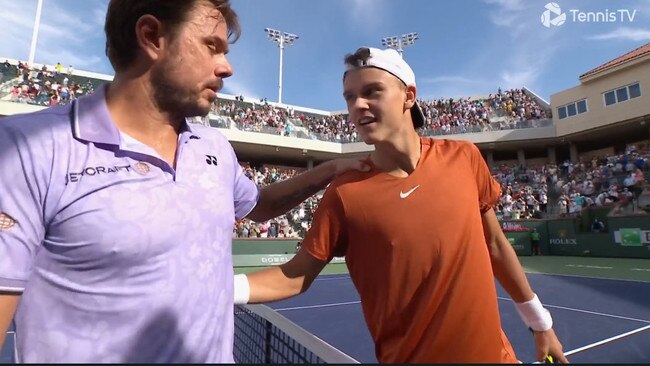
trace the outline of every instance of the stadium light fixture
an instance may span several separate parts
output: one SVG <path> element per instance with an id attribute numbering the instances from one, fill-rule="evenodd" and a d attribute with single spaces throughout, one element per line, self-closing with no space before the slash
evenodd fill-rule
<path id="1" fill-rule="evenodd" d="M 394 49 L 402 56 L 404 49 L 405 48 L 414 44 L 419 37 L 418 33 L 414 32 L 409 33 L 399 36 L 394 36 L 386 37 L 382 39 L 382 45 L 386 47 Z"/>
<path id="2" fill-rule="evenodd" d="M 282 102 L 282 90 L 283 68 L 283 51 L 286 46 L 291 46 L 300 37 L 297 35 L 269 28 L 265 28 L 265 32 L 266 32 L 269 40 L 277 44 L 280 50 L 279 75 L 278 98 L 278 103 L 281 104 Z"/>
<path id="3" fill-rule="evenodd" d="M 30 67 L 34 67 L 34 61 L 39 31 L 41 20 L 41 16 L 43 5 L 43 0 L 38 0 L 35 19 L 33 27 L 33 31 L 28 61 L 27 61 Z"/>

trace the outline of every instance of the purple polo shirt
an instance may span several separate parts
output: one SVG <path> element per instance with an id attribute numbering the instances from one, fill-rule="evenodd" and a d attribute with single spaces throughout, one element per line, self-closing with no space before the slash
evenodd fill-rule
<path id="1" fill-rule="evenodd" d="M 0 290 L 23 291 L 16 315 L 17 361 L 41 363 L 58 362 L 175 362 L 179 363 L 232 362 L 233 326 L 233 270 L 231 248 L 232 229 L 235 219 L 246 216 L 254 207 L 258 198 L 257 186 L 243 175 L 230 142 L 215 129 L 198 125 L 186 125 L 179 137 L 176 171 L 161 159 L 155 151 L 118 130 L 109 115 L 103 86 L 93 95 L 81 98 L 72 105 L 51 108 L 35 113 L 12 116 L 0 120 Z"/>

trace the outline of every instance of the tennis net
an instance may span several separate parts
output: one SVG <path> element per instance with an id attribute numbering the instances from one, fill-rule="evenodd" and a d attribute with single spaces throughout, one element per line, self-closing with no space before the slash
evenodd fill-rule
<path id="1" fill-rule="evenodd" d="M 305 330 L 265 305 L 244 305 L 235 307 L 235 329 L 234 358 L 236 363 L 289 363 L 293 364 L 300 363 L 359 363 L 358 361 Z"/>

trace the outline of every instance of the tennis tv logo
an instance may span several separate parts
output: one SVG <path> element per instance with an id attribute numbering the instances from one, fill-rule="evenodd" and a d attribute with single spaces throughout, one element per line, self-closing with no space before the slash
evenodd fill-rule
<path id="1" fill-rule="evenodd" d="M 548 28 L 552 26 L 560 26 L 564 24 L 566 20 L 566 13 L 563 13 L 560 6 L 557 3 L 552 2 L 545 4 L 545 10 L 541 16 L 541 21 L 544 26 Z"/>
<path id="2" fill-rule="evenodd" d="M 562 26 L 565 22 L 578 23 L 632 23 L 636 20 L 637 9 L 609 9 L 609 8 L 593 10 L 575 9 L 568 9 L 565 13 L 557 2 L 548 2 L 545 6 L 541 16 L 541 21 L 542 25 L 548 28 Z"/>

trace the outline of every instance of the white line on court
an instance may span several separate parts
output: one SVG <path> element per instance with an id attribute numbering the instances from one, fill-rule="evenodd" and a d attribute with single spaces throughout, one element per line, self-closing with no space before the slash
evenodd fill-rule
<path id="1" fill-rule="evenodd" d="M 650 329 L 650 325 L 648 325 L 643 327 L 609 338 L 572 350 L 565 353 L 565 356 L 569 356 L 579 352 L 585 351 L 585 350 L 599 346 L 613 341 L 622 338 L 644 331 Z"/>
<path id="2" fill-rule="evenodd" d="M 320 278 L 316 278 L 315 281 L 322 281 L 339 280 L 350 279 L 350 277 L 348 276 L 346 277 L 330 277 Z"/>
<path id="3" fill-rule="evenodd" d="M 591 279 L 604 280 L 616 281 L 631 282 L 639 283 L 650 284 L 650 281 L 646 280 L 624 279 L 619 278 L 603 277 L 580 275 L 562 274 L 539 272 L 535 272 L 530 269 L 526 269 L 526 275 L 556 276 L 563 277 L 571 277 Z M 330 274 L 326 275 L 322 275 L 315 279 L 315 281 L 333 280 L 350 279 L 350 276 L 348 274 L 347 276 L 338 274 Z M 650 269 L 643 269 L 645 271 L 650 271 Z M 636 269 L 638 271 L 642 269 L 637 269 Z"/>
<path id="4" fill-rule="evenodd" d="M 572 311 L 602 316 L 633 321 L 645 323 L 650 323 L 650 320 L 641 319 L 622 316 L 611 314 L 597 312 L 573 308 L 553 305 L 545 304 L 543 305 L 550 308 L 555 308 Z M 327 304 L 313 305 L 290 307 L 273 309 L 276 311 L 282 311 L 297 310 L 318 308 L 322 308 L 339 306 L 357 304 L 361 301 L 350 301 L 352 302 L 331 303 Z M 503 297 L 497 297 L 499 300 L 512 301 L 512 299 Z"/>
<path id="5" fill-rule="evenodd" d="M 347 305 L 358 304 L 361 302 L 359 301 L 351 301 L 353 302 L 349 302 L 335 303 L 318 305 L 302 306 L 294 307 L 280 308 L 274 309 L 272 310 L 279 311 L 298 310 L 316 308 L 321 308 L 338 306 Z"/>
<path id="6" fill-rule="evenodd" d="M 569 267 L 582 268 L 601 269 L 612 269 L 615 267 L 607 266 L 602 266 L 590 265 L 572 264 L 567 264 L 564 266 Z"/>
<path id="7" fill-rule="evenodd" d="M 600 277 L 580 275 L 562 274 L 551 273 L 537 272 L 532 272 L 530 269 L 526 270 L 526 275 L 535 275 L 550 276 L 571 277 L 603 280 L 620 281 L 642 283 L 646 284 L 650 283 L 650 281 L 643 280 L 625 279 L 605 277 Z"/>
<path id="8" fill-rule="evenodd" d="M 602 316 L 621 319 L 635 321 L 645 323 L 650 323 L 650 320 L 646 320 L 622 316 L 610 314 L 591 311 L 573 308 L 553 305 L 544 304 L 545 307 L 562 309 L 572 311 Z M 500 300 L 512 301 L 512 299 L 503 297 L 496 297 Z"/>
<path id="9" fill-rule="evenodd" d="M 554 305 L 544 304 L 547 307 L 560 309 L 602 316 L 645 323 L 650 323 L 650 320 L 641 319 L 622 316 L 611 314 L 597 312 L 573 308 Z M 322 308 L 347 305 L 357 304 L 361 301 L 355 301 L 351 302 L 347 302 L 313 305 L 292 307 L 273 309 L 277 311 L 284 311 L 317 308 Z M 326 275 L 327 277 L 314 279 L 316 281 L 325 281 L 334 280 L 349 279 L 349 276 Z M 503 297 L 496 297 L 500 300 L 512 301 L 512 299 Z M 538 273 L 542 275 L 548 275 L 546 274 Z M 561 277 L 565 275 L 557 275 Z M 642 280 L 637 282 L 643 282 Z"/>

